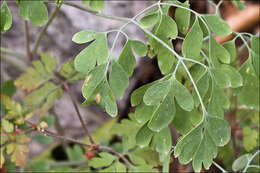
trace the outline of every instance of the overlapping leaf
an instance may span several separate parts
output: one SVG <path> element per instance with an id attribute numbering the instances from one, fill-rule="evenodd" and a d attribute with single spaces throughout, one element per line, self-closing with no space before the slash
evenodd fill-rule
<path id="1" fill-rule="evenodd" d="M 15 80 L 15 85 L 22 89 L 29 91 L 31 91 L 34 89 L 35 89 L 44 83 L 53 78 L 54 74 L 54 71 L 56 67 L 56 59 L 55 57 L 51 57 L 48 53 L 41 53 L 41 61 L 38 60 L 32 61 L 33 67 L 31 67 L 27 68 L 26 72 L 24 73 L 19 77 Z"/>
<path id="2" fill-rule="evenodd" d="M 0 16 L 1 22 L 0 29 L 2 33 L 7 31 L 9 28 L 10 30 L 10 28 L 12 24 L 12 15 L 7 5 L 6 1 L 3 1 L 0 11 Z"/>
<path id="3" fill-rule="evenodd" d="M 203 17 L 206 21 L 211 31 L 212 30 L 216 35 L 221 36 L 225 36 L 231 34 L 231 30 L 232 31 L 229 25 L 222 19 L 218 16 L 216 15 L 212 15 L 208 14 L 210 15 L 203 15 Z"/>
<path id="4" fill-rule="evenodd" d="M 203 121 L 188 133 L 182 137 L 178 142 L 174 150 L 174 154 L 178 159 L 181 164 L 186 164 L 193 160 L 193 167 L 196 172 L 200 172 L 203 163 L 205 169 L 208 169 L 212 163 L 213 159 L 217 156 L 217 146 L 224 146 L 229 141 L 230 137 L 230 128 L 228 124 L 225 120 L 209 115 L 208 120 Z"/>
<path id="5" fill-rule="evenodd" d="M 29 1 L 22 0 L 19 4 L 19 14 L 24 20 L 28 20 L 29 19 L 32 24 L 37 26 L 41 26 L 45 24 L 47 22 L 48 18 L 48 12 L 47 8 L 42 0 L 33 1 Z"/>
<path id="6" fill-rule="evenodd" d="M 184 34 L 186 34 L 187 33 L 190 22 L 190 11 L 187 10 L 182 8 L 176 8 L 175 14 L 175 18 L 178 28 L 179 32 L 180 32 Z M 184 7 L 189 8 L 190 5 L 188 0 L 183 3 L 180 3 L 180 5 Z"/>

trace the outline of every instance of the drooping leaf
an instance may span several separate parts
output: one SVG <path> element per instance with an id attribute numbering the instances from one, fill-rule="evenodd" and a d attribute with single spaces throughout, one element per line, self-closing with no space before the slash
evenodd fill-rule
<path id="1" fill-rule="evenodd" d="M 56 67 L 56 58 L 51 56 L 47 53 L 41 53 L 41 61 L 38 60 L 32 61 L 33 67 L 31 67 L 27 68 L 26 72 L 19 76 L 15 81 L 15 85 L 22 89 L 29 91 L 31 91 L 34 89 L 35 89 L 49 80 L 54 77 L 54 71 Z"/>
<path id="2" fill-rule="evenodd" d="M 213 31 L 216 35 L 221 36 L 226 36 L 230 34 L 231 34 L 232 31 L 229 25 L 222 19 L 218 16 L 216 15 L 206 14 L 208 15 L 203 15 L 203 17 L 206 21 L 211 31 Z"/>
<path id="3" fill-rule="evenodd" d="M 186 34 L 190 23 L 190 11 L 187 10 L 182 8 L 176 8 L 175 14 L 175 18 L 178 28 L 179 32 L 184 33 L 182 34 Z M 189 8 L 190 4 L 189 5 L 189 1 L 185 1 L 184 3 L 180 3 L 180 5 L 184 7 Z"/>
<path id="4" fill-rule="evenodd" d="M 0 11 L 0 15 L 1 23 L 0 28 L 2 33 L 5 32 L 9 29 L 10 29 L 10 28 L 12 24 L 12 15 L 7 5 L 6 1 L 3 1 Z"/>
<path id="5" fill-rule="evenodd" d="M 260 56 L 259 45 L 260 47 L 259 40 L 259 36 L 252 36 L 251 39 L 251 48 L 250 55 L 252 59 L 252 62 L 255 72 L 259 79 L 260 79 L 260 72 L 259 68 L 260 60 Z"/>
<path id="6" fill-rule="evenodd" d="M 136 138 L 136 144 L 141 147 L 141 148 L 146 147 L 148 146 L 154 134 L 154 132 L 147 127 L 147 124 L 144 124 L 138 132 L 137 131 Z"/>
<path id="7" fill-rule="evenodd" d="M 243 155 L 242 155 L 235 160 L 232 165 L 232 170 L 235 171 L 243 170 L 246 166 L 249 160 L 252 156 L 252 154 L 245 154 Z"/>
<path id="8" fill-rule="evenodd" d="M 210 58 L 212 62 L 212 65 L 213 63 L 216 67 L 218 64 L 218 60 L 222 62 L 223 63 L 229 64 L 231 60 L 230 59 L 230 55 L 228 51 L 221 45 L 218 43 L 217 42 L 211 35 L 210 38 Z"/>
<path id="9" fill-rule="evenodd" d="M 90 31 L 86 30 L 88 31 L 82 31 L 78 33 L 76 33 L 73 37 L 74 40 L 79 43 L 86 42 L 90 40 L 95 37 L 95 41 L 94 41 L 86 48 L 81 51 L 76 57 L 75 62 L 74 60 L 75 69 L 79 72 L 84 73 L 82 74 L 87 74 L 95 67 L 96 63 L 100 65 L 107 62 L 108 58 L 108 52 L 107 37 L 106 33 L 94 33 Z"/>
<path id="10" fill-rule="evenodd" d="M 140 23 L 141 27 L 146 28 L 152 27 L 153 26 L 157 23 L 159 19 L 159 15 L 158 12 L 157 12 L 150 14 L 146 15 L 140 19 Z"/>
<path id="11" fill-rule="evenodd" d="M 178 104 L 179 104 L 181 108 L 187 111 L 191 111 L 192 110 L 194 106 L 194 102 L 192 96 L 186 87 L 185 87 L 179 82 L 175 79 L 173 82 L 173 92 Z"/>
<path id="12" fill-rule="evenodd" d="M 48 12 L 47 8 L 42 0 L 38 1 L 20 1 L 19 8 L 19 14 L 24 20 L 28 20 L 29 19 L 32 24 L 37 26 L 41 26 L 45 24 L 47 22 L 48 18 Z"/>
<path id="13" fill-rule="evenodd" d="M 167 96 L 171 86 L 171 81 L 169 80 L 165 80 L 167 81 L 160 81 L 157 83 L 148 88 L 144 95 L 143 100 L 145 104 L 149 106 L 152 105 L 156 105 Z"/>
<path id="14" fill-rule="evenodd" d="M 173 120 L 175 113 L 175 106 L 173 89 L 171 88 L 167 95 L 160 101 L 154 110 L 153 114 L 152 115 L 152 119 L 149 121 L 148 126 L 150 129 L 156 132 L 158 132 L 162 130 L 163 128 L 167 127 L 169 123 Z"/>
<path id="15" fill-rule="evenodd" d="M 116 97 L 120 98 L 120 100 L 123 96 L 124 92 L 126 89 L 129 83 L 128 77 L 126 73 L 122 67 L 117 61 L 113 60 L 109 78 L 110 84 L 110 86 L 112 90 Z"/>
<path id="16" fill-rule="evenodd" d="M 100 11 L 104 9 L 105 5 L 105 1 L 103 0 L 90 0 L 89 4 L 91 8 L 95 11 Z"/>
<path id="17" fill-rule="evenodd" d="M 131 40 L 131 45 L 133 49 L 138 55 L 142 57 L 146 55 L 147 53 L 147 47 L 143 42 L 136 40 Z"/>
<path id="18" fill-rule="evenodd" d="M 233 38 L 233 40 L 226 42 L 223 44 L 223 47 L 229 52 L 230 56 L 230 63 L 235 63 L 235 62 L 237 59 L 237 52 L 235 44 L 235 40 Z"/>
<path id="19" fill-rule="evenodd" d="M 198 19 L 196 17 L 194 24 L 193 24 L 191 29 L 186 36 L 183 42 L 182 47 L 182 53 L 184 57 L 195 59 L 198 59 L 199 55 L 200 57 L 200 52 L 202 45 L 203 38 L 203 34 L 200 27 Z"/>
<path id="20" fill-rule="evenodd" d="M 127 74 L 128 78 L 129 77 L 132 75 L 134 68 L 136 64 L 136 60 L 132 52 L 131 47 L 131 40 L 127 40 L 121 53 L 119 57 L 118 62 L 120 64 Z"/>
<path id="21" fill-rule="evenodd" d="M 99 153 L 99 155 L 101 157 L 95 157 L 90 160 L 88 164 L 88 165 L 92 167 L 97 168 L 108 166 L 116 159 L 116 157 L 106 152 L 103 152 Z"/>
<path id="22" fill-rule="evenodd" d="M 154 137 L 153 138 L 153 143 L 155 151 L 157 151 L 159 154 L 160 160 L 162 163 L 166 161 L 171 150 L 172 146 L 172 139 L 170 129 L 167 127 L 166 127 L 159 132 L 160 133 L 155 133 Z"/>

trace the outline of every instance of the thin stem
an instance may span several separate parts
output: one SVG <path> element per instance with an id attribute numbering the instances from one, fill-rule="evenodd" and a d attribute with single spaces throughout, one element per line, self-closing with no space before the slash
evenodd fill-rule
<path id="1" fill-rule="evenodd" d="M 254 153 L 252 157 L 248 160 L 247 164 L 243 171 L 243 173 L 245 173 L 250 166 L 250 164 L 255 157 L 260 153 L 260 150 L 258 150 L 258 151 Z"/>
<path id="2" fill-rule="evenodd" d="M 229 172 L 227 171 L 214 161 L 213 160 L 213 164 L 224 173 L 225 173 Z"/>
<path id="3" fill-rule="evenodd" d="M 67 83 L 64 83 L 64 87 L 67 92 L 68 93 L 70 97 L 76 112 L 79 119 L 82 125 L 82 126 L 86 133 L 91 143 L 91 144 L 95 144 L 95 143 L 89 131 L 88 130 L 88 129 L 85 123 L 84 122 L 84 121 L 81 115 L 76 102 Z"/>
<path id="4" fill-rule="evenodd" d="M 29 59 L 29 61 L 33 61 L 31 60 L 33 59 L 32 54 L 30 49 L 29 36 L 28 21 L 26 20 L 24 21 L 25 35 L 25 40 L 26 52 L 27 56 Z"/>
<path id="5" fill-rule="evenodd" d="M 37 51 L 39 44 L 43 37 L 46 32 L 47 29 L 52 22 L 56 16 L 62 4 L 58 4 L 60 5 L 57 5 L 55 10 L 49 19 L 44 27 L 41 31 L 38 37 L 37 38 L 36 42 L 32 51 L 32 55 L 34 55 L 38 52 Z"/>
<path id="6" fill-rule="evenodd" d="M 100 13 L 97 12 L 83 7 L 73 3 L 69 2 L 65 1 L 67 2 L 63 2 L 64 4 L 70 6 L 74 7 L 83 11 L 85 11 L 96 16 L 98 16 L 109 19 L 120 21 L 124 21 L 126 22 L 130 20 L 129 18 L 121 17 L 113 16 Z"/>
<path id="7" fill-rule="evenodd" d="M 179 67 L 179 65 L 180 65 L 182 60 L 178 60 L 178 61 L 173 73 L 172 72 L 172 77 L 175 78 L 176 73 Z"/>
<path id="8" fill-rule="evenodd" d="M 182 60 L 187 61 L 188 61 L 198 64 L 202 66 L 207 70 L 208 70 L 208 67 L 204 64 L 198 61 L 188 58 L 182 57 Z"/>

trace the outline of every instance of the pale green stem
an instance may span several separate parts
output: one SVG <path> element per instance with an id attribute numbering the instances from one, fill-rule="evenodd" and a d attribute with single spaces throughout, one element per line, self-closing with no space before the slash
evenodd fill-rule
<path id="1" fill-rule="evenodd" d="M 243 171 L 243 173 L 245 173 L 250 166 L 250 164 L 255 157 L 260 153 L 260 150 L 258 150 L 258 151 L 254 153 L 252 157 L 248 160 L 247 164 Z"/>
<path id="2" fill-rule="evenodd" d="M 214 161 L 213 160 L 213 164 L 224 173 L 225 173 L 229 172 L 227 171 Z"/>

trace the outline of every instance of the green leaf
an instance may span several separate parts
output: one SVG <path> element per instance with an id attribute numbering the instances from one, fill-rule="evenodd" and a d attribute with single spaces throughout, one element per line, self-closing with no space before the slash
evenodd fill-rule
<path id="1" fill-rule="evenodd" d="M 26 1 L 22 0 L 24 1 L 20 1 L 19 8 L 19 15 L 25 20 L 29 19 L 32 24 L 37 26 L 41 26 L 45 24 L 47 22 L 48 18 L 48 12 L 47 8 L 42 0 L 38 1 Z"/>
<path id="2" fill-rule="evenodd" d="M 131 45 L 133 49 L 138 55 L 142 57 L 145 56 L 146 56 L 147 52 L 147 47 L 143 42 L 136 40 L 131 40 Z"/>
<path id="3" fill-rule="evenodd" d="M 221 64 L 221 70 L 229 76 L 230 86 L 228 87 L 236 88 L 241 87 L 243 84 L 243 79 L 239 72 L 233 67 L 232 66 L 223 64 L 222 66 Z M 223 79 L 223 76 L 222 77 Z"/>
<path id="4" fill-rule="evenodd" d="M 175 113 L 176 109 L 175 111 L 174 94 L 172 88 L 167 95 L 160 101 L 156 107 L 152 115 L 152 119 L 149 121 L 148 126 L 150 129 L 156 132 L 158 132 L 162 130 L 163 128 L 167 127 L 169 123 L 173 120 Z"/>
<path id="5" fill-rule="evenodd" d="M 235 62 L 237 59 L 237 52 L 235 43 L 235 39 L 232 40 L 227 42 L 225 42 L 222 46 L 229 52 L 230 56 L 230 63 L 235 63 Z"/>
<path id="6" fill-rule="evenodd" d="M 41 61 L 38 60 L 32 61 L 33 67 L 30 67 L 26 69 L 26 72 L 19 76 L 15 81 L 15 85 L 22 89 L 29 91 L 31 91 L 35 89 L 49 80 L 54 77 L 54 71 L 56 67 L 56 57 L 49 56 L 51 55 L 47 53 L 41 53 Z"/>
<path id="7" fill-rule="evenodd" d="M 218 16 L 217 15 L 213 15 L 207 14 L 208 15 L 203 15 L 203 17 L 206 21 L 211 31 L 213 31 L 216 35 L 221 36 L 226 36 L 230 34 L 231 34 L 232 31 L 229 25 L 222 19 Z"/>
<path id="8" fill-rule="evenodd" d="M 48 125 L 49 127 L 54 125 L 55 121 L 54 115 L 47 115 L 49 116 L 45 116 L 40 119 L 40 121 L 45 121 Z"/>
<path id="9" fill-rule="evenodd" d="M 9 80 L 5 81 L 1 86 L 1 90 L 0 88 L 1 93 L 6 95 L 10 97 L 11 97 L 15 94 L 17 89 L 15 85 L 14 86 L 14 81 L 12 80 Z"/>
<path id="10" fill-rule="evenodd" d="M 22 106 L 18 103 L 11 99 L 11 98 L 4 94 L 1 94 L 1 103 L 5 108 L 7 111 L 6 116 L 5 114 L 6 119 L 7 117 L 10 118 L 16 118 L 23 115 L 22 108 Z"/>
<path id="11" fill-rule="evenodd" d="M 108 58 L 108 52 L 107 37 L 106 33 L 96 33 L 95 36 L 95 40 L 86 48 L 81 51 L 76 57 L 75 62 L 74 60 L 75 69 L 79 72 L 84 73 L 82 74 L 87 74 L 95 67 L 96 63 L 100 65 L 107 62 Z M 84 31 L 86 32 L 81 31 L 81 32 L 75 34 L 73 38 L 79 43 L 87 41 L 93 38 L 94 36 L 90 31 Z"/>
<path id="12" fill-rule="evenodd" d="M 198 59 L 198 58 L 200 55 L 200 51 L 202 46 L 203 36 L 202 30 L 201 30 L 198 19 L 196 18 L 194 23 L 191 29 L 186 36 L 183 42 L 182 47 L 182 52 L 183 56 L 187 58 Z"/>
<path id="13" fill-rule="evenodd" d="M 245 154 L 243 155 L 242 155 L 235 160 L 232 165 L 232 170 L 236 172 L 244 169 L 246 166 L 249 160 L 252 156 L 252 154 Z"/>
<path id="14" fill-rule="evenodd" d="M 227 122 L 224 120 L 217 118 L 208 115 L 207 120 L 202 122 L 193 129 L 187 134 L 181 137 L 176 146 L 174 150 L 174 154 L 178 159 L 181 164 L 186 164 L 192 160 L 193 160 L 193 167 L 195 172 L 200 172 L 203 163 L 205 169 L 209 169 L 210 165 L 211 165 L 213 160 L 217 155 L 217 146 L 222 146 L 228 143 L 230 139 L 231 130 Z"/>
<path id="15" fill-rule="evenodd" d="M 155 107 L 156 106 L 148 106 L 144 103 L 140 103 L 142 104 L 138 105 L 135 111 L 134 117 L 137 122 L 141 124 L 143 124 L 147 122 L 147 121 L 151 119 L 153 111 L 154 111 Z"/>
<path id="16" fill-rule="evenodd" d="M 98 34 L 97 32 L 90 30 L 85 30 L 81 31 L 73 35 L 72 40 L 74 42 L 80 44 L 86 43 L 91 41 L 95 39 L 96 39 L 96 38 Z"/>
<path id="17" fill-rule="evenodd" d="M 252 150 L 256 147 L 259 146 L 259 132 L 256 130 L 252 129 L 249 127 L 244 127 L 243 130 L 243 143 L 244 147 L 248 152 Z"/>
<path id="18" fill-rule="evenodd" d="M 167 127 L 166 127 L 159 132 L 160 133 L 155 133 L 154 137 L 153 138 L 153 144 L 155 149 L 159 154 L 160 161 L 162 162 L 162 163 L 166 161 L 170 153 L 172 146 L 172 139 L 170 129 Z"/>
<path id="19" fill-rule="evenodd" d="M 190 22 L 190 11 L 182 8 L 176 8 L 175 14 L 175 18 L 178 28 L 179 32 L 184 33 L 182 34 L 186 34 L 187 33 Z M 180 5 L 184 7 L 189 8 L 190 4 L 189 5 L 189 1 L 185 1 L 184 3 L 180 3 Z"/>
<path id="20" fill-rule="evenodd" d="M 13 132 L 14 128 L 14 125 L 7 120 L 6 120 L 2 118 L 1 119 L 1 127 L 2 127 L 4 131 L 9 132 Z"/>
<path id="21" fill-rule="evenodd" d="M 207 129 L 209 134 L 213 140 L 217 147 L 218 146 L 224 146 L 229 142 L 231 134 L 231 129 L 227 121 L 225 120 L 214 117 L 213 117 L 209 115 L 208 121 L 207 124 Z"/>
<path id="22" fill-rule="evenodd" d="M 140 146 L 142 148 L 143 148 L 149 145 L 150 142 L 154 134 L 154 132 L 150 130 L 147 126 L 147 124 L 144 124 L 138 132 L 137 131 L 136 138 L 136 144 Z"/>
<path id="23" fill-rule="evenodd" d="M 155 33 L 157 35 L 161 35 L 171 37 L 169 38 L 174 39 L 176 38 L 178 34 L 178 30 L 177 25 L 174 20 L 170 17 L 166 15 L 162 14 L 164 15 L 159 16 L 161 17 L 158 25 L 156 28 Z"/>
<path id="24" fill-rule="evenodd" d="M 260 56 L 259 45 L 260 47 L 259 42 L 259 36 L 252 36 L 250 41 L 251 45 L 250 55 L 252 59 L 252 62 L 255 72 L 259 79 L 260 79 L 260 74 L 259 70 L 260 72 L 259 68 L 260 60 L 259 61 L 260 57 L 259 59 Z"/>
<path id="25" fill-rule="evenodd" d="M 231 82 L 228 74 L 221 69 L 223 68 L 215 68 L 211 70 L 212 73 L 214 77 L 214 79 L 217 84 L 220 88 L 227 88 L 231 86 Z"/>
<path id="26" fill-rule="evenodd" d="M 90 73 L 86 78 L 86 79 L 82 87 L 82 93 L 85 99 L 88 100 L 89 100 L 100 83 L 104 80 L 105 76 L 105 72 L 106 68 L 105 64 L 97 66 L 96 66 Z"/>
<path id="27" fill-rule="evenodd" d="M 83 80 L 85 77 L 85 75 L 81 73 L 76 72 L 75 68 L 74 67 L 74 59 L 72 59 L 68 62 L 62 63 L 62 65 L 59 71 L 59 74 L 65 78 L 66 78 L 68 82 L 74 82 L 79 80 Z"/>
<path id="28" fill-rule="evenodd" d="M 103 0 L 90 0 L 89 4 L 92 10 L 93 9 L 95 11 L 100 11 L 104 9 L 105 5 L 105 1 Z"/>
<path id="29" fill-rule="evenodd" d="M 243 76 L 244 84 L 239 94 L 238 95 L 238 105 L 248 107 L 248 108 L 253 109 L 259 110 L 259 78 L 255 75 L 254 70 L 249 60 L 247 60 L 242 66 L 240 70 L 240 74 Z"/>
<path id="30" fill-rule="evenodd" d="M 52 140 L 52 138 L 48 136 L 45 136 L 42 135 L 35 137 L 34 140 L 41 144 L 47 145 L 51 144 Z"/>
<path id="31" fill-rule="evenodd" d="M 106 152 L 103 152 L 99 153 L 99 155 L 101 157 L 95 157 L 90 160 L 88 164 L 90 166 L 94 168 L 98 168 L 108 166 L 116 159 L 116 157 Z"/>
<path id="32" fill-rule="evenodd" d="M 232 4 L 233 4 L 238 7 L 239 10 L 244 10 L 245 6 L 243 1 L 239 0 L 231 0 Z"/>
<path id="33" fill-rule="evenodd" d="M 1 21 L 0 28 L 2 33 L 7 31 L 9 28 L 10 30 L 10 28 L 12 24 L 12 15 L 7 5 L 6 1 L 3 1 L 0 11 L 0 14 L 1 18 L 0 16 Z"/>
<path id="34" fill-rule="evenodd" d="M 209 78 L 210 80 L 208 73 L 205 73 L 196 83 L 198 90 L 202 99 L 204 98 L 208 91 L 209 87 Z M 195 88 L 192 92 L 194 102 L 195 106 L 198 106 L 200 103 L 198 96 L 195 90 Z"/>
<path id="35" fill-rule="evenodd" d="M 159 15 L 158 12 L 157 12 L 150 14 L 146 15 L 140 19 L 140 24 L 142 28 L 149 28 L 153 26 L 157 23 L 159 19 Z"/>
<path id="36" fill-rule="evenodd" d="M 210 37 L 210 58 L 213 64 L 216 66 L 218 65 L 218 61 L 216 60 L 220 60 L 223 63 L 229 64 L 231 60 L 230 59 L 230 55 L 229 53 L 223 46 L 216 42 L 216 41 L 211 35 Z"/>
<path id="37" fill-rule="evenodd" d="M 224 91 L 217 86 L 215 82 L 213 82 L 212 91 L 210 101 L 208 106 L 208 110 L 209 114 L 214 115 L 216 117 L 224 118 L 224 109 L 228 109 L 230 105 L 229 100 L 227 96 Z"/>
<path id="38" fill-rule="evenodd" d="M 29 171 L 36 172 L 48 172 L 50 168 L 50 165 L 48 161 L 33 161 L 31 164 L 31 170 Z"/>
<path id="39" fill-rule="evenodd" d="M 149 83 L 149 84 L 144 85 L 134 91 L 131 95 L 131 105 L 134 106 L 138 105 L 138 104 L 142 103 L 143 99 L 143 97 L 146 91 L 153 83 Z"/>
<path id="40" fill-rule="evenodd" d="M 175 116 L 172 122 L 175 129 L 182 134 L 186 134 L 201 121 L 202 116 L 196 109 L 192 109 L 194 110 L 190 112 L 182 110 L 177 104 L 176 107 L 176 111 Z"/>
<path id="41" fill-rule="evenodd" d="M 148 88 L 144 95 L 143 100 L 145 104 L 149 106 L 152 105 L 156 105 L 161 101 L 167 96 L 171 85 L 171 81 L 169 80 L 165 80 L 167 81 L 160 81 L 157 83 Z"/>
<path id="42" fill-rule="evenodd" d="M 77 145 L 74 145 L 72 148 L 68 147 L 66 149 L 68 156 L 69 160 L 72 161 L 82 161 L 86 160 L 86 156 L 85 158 L 83 151 L 81 147 Z"/>
<path id="43" fill-rule="evenodd" d="M 123 68 L 127 74 L 128 78 L 129 77 L 132 75 L 134 68 L 136 64 L 136 60 L 132 52 L 131 47 L 131 40 L 127 40 L 121 53 L 119 57 L 118 62 Z"/>
<path id="44" fill-rule="evenodd" d="M 173 82 L 173 86 L 172 90 L 173 88 L 174 95 L 177 101 L 181 108 L 187 111 L 191 111 L 192 110 L 194 106 L 194 102 L 192 96 L 186 87 L 185 87 L 179 82 L 175 79 Z"/>
<path id="45" fill-rule="evenodd" d="M 120 98 L 120 100 L 123 96 L 124 92 L 126 89 L 129 83 L 128 77 L 126 73 L 122 67 L 117 61 L 113 60 L 109 78 L 110 84 L 110 86 L 112 90 L 116 97 Z"/>

